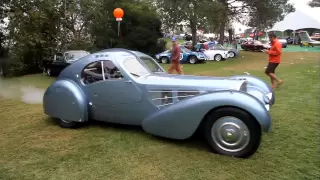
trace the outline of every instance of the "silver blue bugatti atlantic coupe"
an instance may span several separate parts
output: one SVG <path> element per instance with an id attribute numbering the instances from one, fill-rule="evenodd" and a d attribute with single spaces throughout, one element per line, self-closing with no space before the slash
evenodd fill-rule
<path id="1" fill-rule="evenodd" d="M 201 132 L 214 153 L 244 158 L 254 154 L 260 145 L 262 131 L 268 132 L 271 128 L 271 118 L 269 112 L 270 107 L 275 103 L 275 97 L 273 91 L 265 82 L 256 77 L 248 75 L 225 77 L 211 77 L 169 74 L 151 57 L 140 52 L 123 49 L 107 49 L 84 57 L 64 69 L 56 80 L 49 86 L 44 95 L 43 100 L 44 113 L 56 119 L 62 128 L 73 128 L 78 127 L 88 121 L 95 120 L 116 123 L 142 126 L 145 132 L 158 136 L 175 139 L 186 139 L 192 136 L 196 131 Z"/>

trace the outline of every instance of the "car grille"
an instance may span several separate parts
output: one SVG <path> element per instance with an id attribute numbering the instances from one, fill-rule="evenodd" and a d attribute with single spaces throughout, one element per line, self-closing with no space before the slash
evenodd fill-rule
<path id="1" fill-rule="evenodd" d="M 159 109 L 173 104 L 184 99 L 192 97 L 201 93 L 200 91 L 181 90 L 176 91 L 166 90 L 149 90 L 150 95 L 152 103 L 158 107 Z"/>

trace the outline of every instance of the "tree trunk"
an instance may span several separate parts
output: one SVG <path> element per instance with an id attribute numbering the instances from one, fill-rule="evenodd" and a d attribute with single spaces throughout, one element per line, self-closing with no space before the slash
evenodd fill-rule
<path id="1" fill-rule="evenodd" d="M 225 24 L 226 23 L 222 22 L 221 21 L 219 31 L 219 35 L 220 39 L 219 40 L 219 44 L 223 45 L 225 36 L 224 37 L 225 33 L 224 35 L 225 31 Z"/>
<path id="2" fill-rule="evenodd" d="M 197 43 L 197 28 L 195 19 L 193 18 L 194 19 L 190 21 L 191 30 L 192 34 L 192 43 L 194 47 Z"/>

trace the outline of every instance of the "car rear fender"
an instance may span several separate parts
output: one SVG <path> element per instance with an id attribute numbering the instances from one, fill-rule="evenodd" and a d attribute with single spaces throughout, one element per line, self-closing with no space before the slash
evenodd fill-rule
<path id="1" fill-rule="evenodd" d="M 271 127 L 271 118 L 268 111 L 260 101 L 251 95 L 237 91 L 231 91 L 227 90 L 225 91 L 218 91 L 210 93 L 203 94 L 186 99 L 183 100 L 176 103 L 163 108 L 148 117 L 142 122 L 142 126 L 145 131 L 152 134 L 168 138 L 177 139 L 184 139 L 188 138 L 193 135 L 196 130 L 206 115 L 212 110 L 221 107 L 227 106 L 236 107 L 242 109 L 246 111 L 254 117 L 259 123 L 264 131 L 269 131 Z"/>
<path id="2" fill-rule="evenodd" d="M 44 113 L 52 117 L 57 118 L 64 119 L 70 121 L 83 122 L 88 120 L 88 104 L 85 95 L 79 86 L 74 82 L 70 80 L 61 79 L 54 82 L 46 91 L 43 98 L 43 105 Z"/>

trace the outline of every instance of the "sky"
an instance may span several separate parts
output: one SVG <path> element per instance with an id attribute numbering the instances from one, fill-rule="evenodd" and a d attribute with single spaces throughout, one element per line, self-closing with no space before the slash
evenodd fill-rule
<path id="1" fill-rule="evenodd" d="M 289 0 L 289 3 L 295 4 L 294 5 L 296 9 L 300 9 L 302 10 L 307 8 L 308 7 L 307 5 L 309 1 L 312 1 L 310 0 Z M 234 23 L 235 31 L 236 34 L 243 32 L 244 30 L 248 28 L 248 27 L 240 23 Z M 240 31 L 239 32 L 239 27 L 242 30 Z"/>

